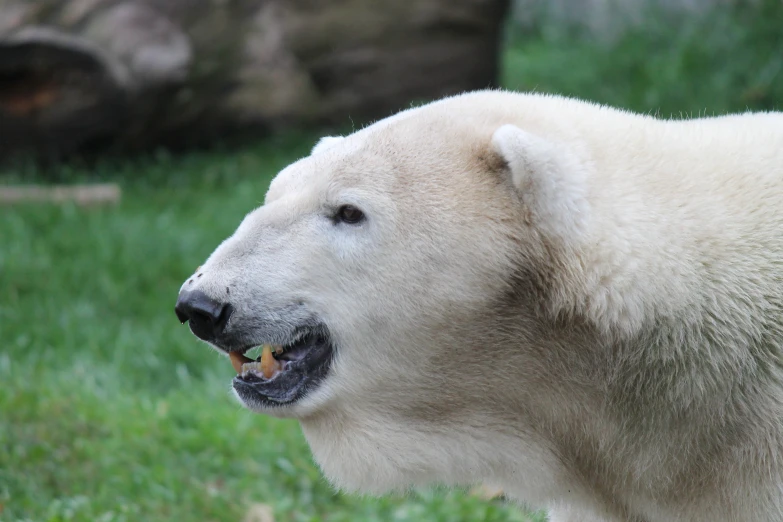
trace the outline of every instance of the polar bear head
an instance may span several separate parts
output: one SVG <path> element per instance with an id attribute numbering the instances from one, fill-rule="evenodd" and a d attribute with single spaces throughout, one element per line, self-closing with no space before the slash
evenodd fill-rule
<path id="1" fill-rule="evenodd" d="M 249 213 L 237 229 L 182 286 L 176 311 L 196 335 L 237 361 L 233 389 L 240 402 L 252 411 L 300 420 L 322 466 L 337 483 L 352 489 L 383 489 L 440 474 L 447 458 L 444 438 L 427 439 L 496 406 L 508 386 L 537 386 L 542 330 L 550 327 L 547 308 L 556 292 L 551 271 L 578 245 L 586 230 L 590 210 L 585 197 L 585 171 L 578 153 L 547 137 L 545 116 L 509 120 L 501 93 L 479 93 L 452 98 L 400 113 L 348 136 L 321 139 L 310 155 L 283 169 L 271 183 L 263 206 Z M 239 355 L 264 343 L 278 347 L 265 368 Z M 371 481 L 360 471 L 369 469 L 365 454 L 382 448 L 408 452 L 405 463 L 388 454 L 374 463 Z"/>

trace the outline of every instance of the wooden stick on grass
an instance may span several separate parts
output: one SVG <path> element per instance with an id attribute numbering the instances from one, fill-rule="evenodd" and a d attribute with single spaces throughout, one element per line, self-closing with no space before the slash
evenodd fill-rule
<path id="1" fill-rule="evenodd" d="M 80 206 L 103 205 L 117 204 L 121 196 L 121 188 L 116 184 L 89 184 L 87 185 L 73 185 L 69 186 L 61 185 L 49 186 L 39 185 L 17 186 L 0 186 L 0 205 L 9 205 L 23 203 L 41 202 L 52 203 L 73 202 Z"/>

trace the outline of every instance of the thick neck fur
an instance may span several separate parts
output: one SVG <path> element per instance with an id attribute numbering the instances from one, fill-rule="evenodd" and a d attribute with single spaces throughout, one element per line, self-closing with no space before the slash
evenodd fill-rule
<path id="1" fill-rule="evenodd" d="M 724 369 L 718 365 L 712 370 L 735 373 L 703 382 L 705 358 L 687 354 L 672 358 L 658 354 L 677 354 L 682 342 L 675 327 L 659 325 L 622 342 L 601 333 L 584 321 L 543 320 L 520 302 L 520 313 L 485 317 L 488 328 L 478 331 L 456 326 L 437 334 L 450 342 L 428 359 L 415 361 L 428 376 L 438 376 L 426 383 L 417 382 L 417 397 L 380 396 L 361 402 L 372 410 L 356 410 L 352 404 L 342 404 L 301 422 L 319 461 L 343 460 L 349 468 L 339 472 L 344 489 L 382 492 L 391 487 L 407 487 L 412 476 L 420 486 L 451 476 L 450 484 L 462 485 L 482 480 L 506 485 L 509 496 L 541 506 L 569 491 L 584 504 L 604 499 L 595 509 L 628 521 L 634 504 L 663 495 L 690 503 L 689 494 L 708 483 L 731 492 L 740 477 L 754 476 L 762 465 L 768 474 L 780 474 L 773 450 L 781 445 L 772 422 L 783 415 L 780 405 L 766 401 L 766 415 L 759 416 L 759 391 L 772 384 L 774 375 L 754 364 L 752 355 L 741 365 L 727 361 Z M 753 438 L 772 451 L 748 457 L 737 453 L 738 443 L 746 443 Z M 715 475 L 711 467 L 717 460 L 737 472 L 733 476 Z M 345 454 L 374 455 L 362 470 Z M 746 507 L 735 503 L 720 507 L 721 517 Z M 721 386 L 720 401 L 714 393 L 698 394 L 700 387 Z M 751 401 L 756 405 L 754 413 L 744 406 Z M 706 334 L 703 350 L 711 350 Z M 339 436 L 323 436 L 324 429 Z M 339 443 L 323 447 L 325 440 Z M 405 483 L 396 483 L 404 475 Z"/>

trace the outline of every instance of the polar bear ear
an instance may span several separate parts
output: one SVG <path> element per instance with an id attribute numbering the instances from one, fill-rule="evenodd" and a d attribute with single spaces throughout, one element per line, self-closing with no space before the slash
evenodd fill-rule
<path id="1" fill-rule="evenodd" d="M 528 209 L 532 224 L 545 234 L 573 244 L 586 232 L 590 210 L 587 198 L 587 169 L 566 145 L 553 142 L 509 124 L 499 127 L 492 136 L 491 146 L 506 164 L 513 186 L 517 189 L 522 202 Z"/>
<path id="2" fill-rule="evenodd" d="M 346 138 L 339 136 L 325 136 L 320 139 L 316 144 L 311 151 L 311 155 L 313 155 L 324 151 L 330 148 L 340 142 Z"/>

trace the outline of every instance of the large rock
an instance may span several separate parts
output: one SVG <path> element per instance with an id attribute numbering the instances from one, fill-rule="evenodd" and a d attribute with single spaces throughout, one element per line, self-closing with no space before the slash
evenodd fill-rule
<path id="1" fill-rule="evenodd" d="M 158 144 L 174 145 L 195 144 L 236 131 L 331 123 L 356 124 L 386 115 L 415 101 L 497 84 L 499 38 L 508 0 L 270 0 L 4 0 L 0 13 L 0 146 L 3 153 L 27 149 L 47 153 L 73 152 L 90 148 L 132 150 Z"/>

